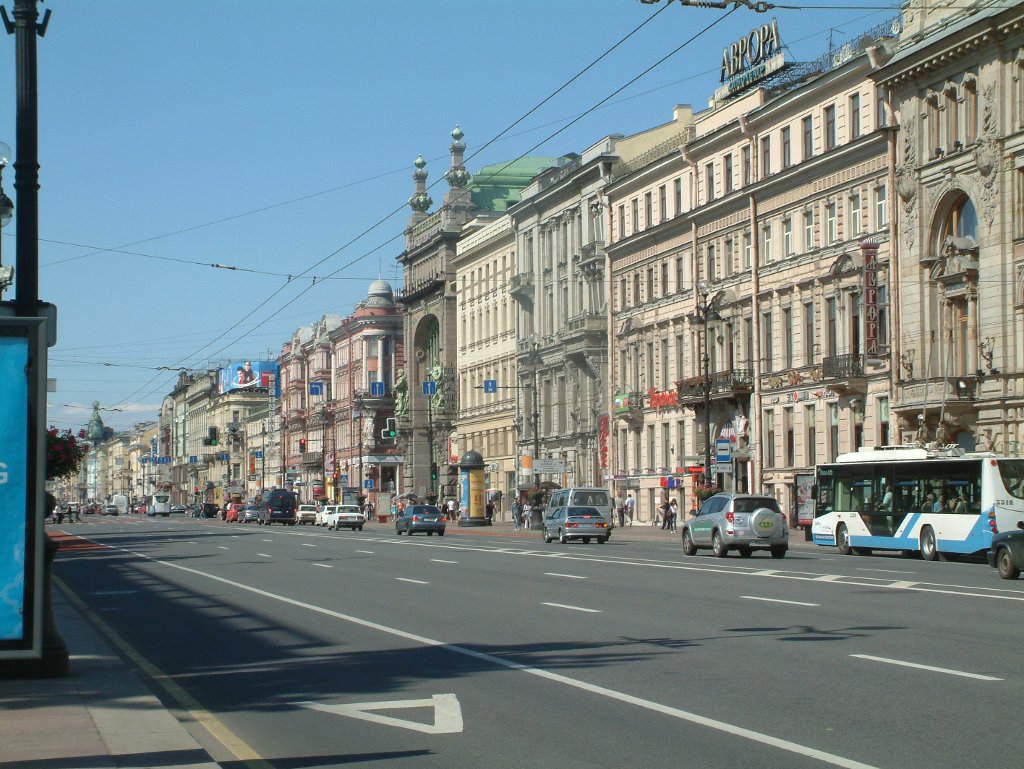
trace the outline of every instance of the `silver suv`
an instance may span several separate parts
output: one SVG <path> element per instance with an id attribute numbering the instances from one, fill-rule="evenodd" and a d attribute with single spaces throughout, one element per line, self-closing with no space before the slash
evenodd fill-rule
<path id="1" fill-rule="evenodd" d="M 684 522 L 682 528 L 683 551 L 687 555 L 693 555 L 701 548 L 711 548 L 717 557 L 726 557 L 731 549 L 737 550 L 743 558 L 750 557 L 754 549 L 768 549 L 774 558 L 783 558 L 788 550 L 788 529 L 786 520 L 774 498 L 764 495 L 748 495 L 728 492 L 714 495 L 705 501 L 695 517 Z"/>

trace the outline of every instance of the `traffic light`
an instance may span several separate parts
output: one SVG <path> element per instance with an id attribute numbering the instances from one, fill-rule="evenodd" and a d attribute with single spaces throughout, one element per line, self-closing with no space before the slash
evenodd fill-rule
<path id="1" fill-rule="evenodd" d="M 431 463 L 431 480 L 432 484 L 436 484 L 439 476 L 439 469 L 437 463 Z"/>
<path id="2" fill-rule="evenodd" d="M 209 437 L 209 445 L 213 446 L 218 445 L 218 428 L 214 426 L 211 426 L 208 433 Z"/>
<path id="3" fill-rule="evenodd" d="M 393 441 L 397 436 L 396 418 L 387 418 L 385 427 L 381 432 L 381 438 L 385 441 Z"/>
<path id="4" fill-rule="evenodd" d="M 306 453 L 307 442 L 305 438 L 299 438 L 299 449 L 300 453 Z"/>

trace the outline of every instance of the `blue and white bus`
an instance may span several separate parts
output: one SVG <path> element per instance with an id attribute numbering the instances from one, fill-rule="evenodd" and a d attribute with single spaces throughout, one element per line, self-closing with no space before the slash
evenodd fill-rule
<path id="1" fill-rule="evenodd" d="M 866 554 L 873 550 L 894 550 L 918 554 L 925 560 L 981 553 L 988 549 L 994 532 L 1012 530 L 1024 517 L 1024 458 L 1001 457 L 990 453 L 967 453 L 956 447 L 929 449 L 913 447 L 866 448 L 838 456 L 836 462 L 816 467 L 815 516 L 812 526 L 812 539 L 819 545 L 837 547 L 842 554 Z"/>

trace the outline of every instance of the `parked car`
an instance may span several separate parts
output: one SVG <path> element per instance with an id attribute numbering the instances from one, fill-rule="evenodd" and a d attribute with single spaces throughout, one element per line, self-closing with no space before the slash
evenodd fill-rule
<path id="1" fill-rule="evenodd" d="M 246 505 L 239 515 L 239 521 L 243 523 L 249 523 L 258 522 L 260 517 L 260 505 Z"/>
<path id="2" fill-rule="evenodd" d="M 186 506 L 182 505 L 172 505 L 170 509 L 171 514 L 186 514 L 187 510 Z"/>
<path id="3" fill-rule="evenodd" d="M 404 532 L 410 535 L 415 532 L 426 532 L 429 536 L 436 533 L 440 536 L 444 536 L 446 526 L 444 517 L 439 508 L 435 505 L 412 504 L 407 506 L 395 516 L 396 535 L 400 535 Z"/>
<path id="4" fill-rule="evenodd" d="M 599 544 L 603 544 L 609 539 L 611 532 L 609 524 L 601 510 L 596 507 L 586 506 L 561 506 L 555 508 L 542 518 L 542 535 L 545 543 L 550 543 L 554 538 L 563 544 L 575 539 L 587 544 L 594 538 Z"/>
<path id="5" fill-rule="evenodd" d="M 994 535 L 989 549 L 986 554 L 989 565 L 997 569 L 1000 577 L 1004 579 L 1013 580 L 1018 578 L 1024 565 L 1024 522 L 1018 522 L 1016 530 L 1001 532 Z"/>
<path id="6" fill-rule="evenodd" d="M 725 492 L 711 496 L 703 503 L 694 518 L 684 521 L 681 526 L 683 550 L 686 555 L 693 555 L 701 548 L 711 548 L 717 557 L 726 557 L 731 549 L 737 550 L 742 557 L 750 557 L 754 549 L 768 549 L 774 559 L 784 557 L 788 549 L 788 524 L 775 498 L 765 495 L 750 495 Z"/>
<path id="7" fill-rule="evenodd" d="M 358 505 L 330 505 L 326 508 L 325 525 L 332 530 L 346 528 L 362 530 L 364 524 L 366 519 Z"/>
<path id="8" fill-rule="evenodd" d="M 319 509 L 317 505 L 311 504 L 300 504 L 298 508 L 296 520 L 298 524 L 303 525 L 307 524 L 307 523 L 315 525 Z"/>
<path id="9" fill-rule="evenodd" d="M 295 525 L 298 503 L 296 493 L 282 489 L 273 489 L 265 496 L 258 523 L 262 525 L 269 525 L 276 522 L 288 525 Z"/>

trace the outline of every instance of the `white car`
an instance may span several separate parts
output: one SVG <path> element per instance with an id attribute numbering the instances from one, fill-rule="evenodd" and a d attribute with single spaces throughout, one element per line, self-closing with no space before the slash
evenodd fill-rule
<path id="1" fill-rule="evenodd" d="M 326 517 L 335 505 L 325 505 L 317 510 L 314 523 L 315 526 L 326 526 L 327 524 Z"/>
<path id="2" fill-rule="evenodd" d="M 326 507 L 325 524 L 331 530 L 346 528 L 362 530 L 364 524 L 366 519 L 358 505 L 331 505 Z"/>
<path id="3" fill-rule="evenodd" d="M 308 524 L 315 524 L 317 519 L 318 509 L 316 505 L 310 504 L 300 504 L 297 511 L 296 520 L 300 525 Z"/>

